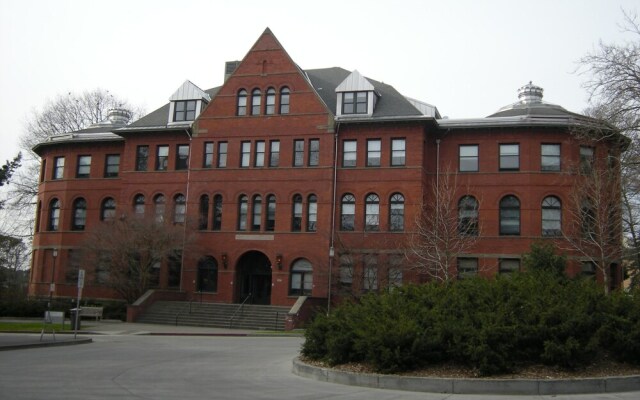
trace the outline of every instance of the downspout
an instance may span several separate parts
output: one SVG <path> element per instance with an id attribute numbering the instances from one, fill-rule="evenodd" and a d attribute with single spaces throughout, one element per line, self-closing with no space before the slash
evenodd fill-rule
<path id="1" fill-rule="evenodd" d="M 187 223 L 188 211 L 189 197 L 190 175 L 191 167 L 190 167 L 192 156 L 192 136 L 189 131 L 189 129 L 185 128 L 185 132 L 189 139 L 189 148 L 187 168 L 186 195 L 185 193 L 185 208 L 184 212 L 185 220 L 183 224 L 183 236 L 182 241 L 181 264 L 180 291 L 183 291 L 184 278 L 185 264 L 184 265 L 185 257 L 185 249 L 186 243 Z"/>
<path id="2" fill-rule="evenodd" d="M 331 215 L 331 228 L 330 237 L 329 260 L 328 290 L 327 303 L 327 315 L 329 315 L 331 308 L 332 275 L 334 257 L 335 255 L 335 247 L 334 249 L 335 239 L 336 203 L 337 187 L 338 140 L 338 135 L 340 123 L 337 121 L 334 136 L 334 158 L 333 171 Z"/>

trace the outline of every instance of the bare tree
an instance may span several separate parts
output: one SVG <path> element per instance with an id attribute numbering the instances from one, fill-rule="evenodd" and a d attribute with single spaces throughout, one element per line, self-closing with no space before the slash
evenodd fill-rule
<path id="1" fill-rule="evenodd" d="M 605 293 L 609 293 L 611 284 L 610 279 L 611 265 L 620 262 L 622 255 L 621 200 L 621 179 L 617 160 L 613 158 L 595 160 L 583 159 L 574 180 L 569 199 L 569 205 L 566 209 L 570 223 L 569 228 L 563 231 L 564 237 L 572 249 L 578 252 L 584 260 L 591 263 L 601 275 L 603 279 Z"/>
<path id="2" fill-rule="evenodd" d="M 579 71 L 589 77 L 584 85 L 590 95 L 590 106 L 586 114 L 607 121 L 629 138 L 631 144 L 626 152 L 620 158 L 622 197 L 622 221 L 627 245 L 626 264 L 633 270 L 632 275 L 639 276 L 638 271 L 640 267 L 640 68 L 640 24 L 635 13 L 623 12 L 624 19 L 621 29 L 630 35 L 630 40 L 620 44 L 609 44 L 601 42 L 596 49 L 579 60 Z M 610 130 L 609 134 L 617 134 L 615 130 Z M 631 284 L 639 284 L 636 278 Z"/>
<path id="3" fill-rule="evenodd" d="M 94 276 L 97 281 L 113 289 L 123 297 L 127 302 L 132 303 L 151 287 L 154 281 L 154 272 L 162 261 L 172 258 L 181 260 L 182 254 L 189 250 L 184 248 L 192 242 L 186 237 L 187 233 L 184 225 L 148 218 L 129 217 L 108 221 L 99 225 L 94 231 L 89 232 L 81 249 L 81 256 L 84 264 L 88 266 L 94 266 Z"/>
<path id="4" fill-rule="evenodd" d="M 416 216 L 415 231 L 411 234 L 407 251 L 407 257 L 410 261 L 412 268 L 432 280 L 446 282 L 456 277 L 456 258 L 470 250 L 478 240 L 480 227 L 478 221 L 479 200 L 470 196 L 460 196 L 460 190 L 457 173 L 452 173 L 445 171 L 438 178 L 421 208 L 421 212 Z"/>
<path id="5" fill-rule="evenodd" d="M 34 207 L 37 194 L 40 165 L 39 157 L 32 150 L 35 145 L 45 141 L 51 136 L 76 131 L 105 120 L 109 109 L 116 108 L 124 108 L 131 112 L 134 119 L 142 115 L 142 110 L 115 96 L 105 89 L 95 89 L 80 94 L 72 93 L 57 96 L 54 100 L 49 101 L 40 109 L 33 109 L 31 114 L 27 116 L 24 125 L 24 131 L 20 139 L 20 145 L 22 149 L 21 167 L 15 171 L 11 187 L 5 191 L 6 205 L 3 230 L 22 237 L 32 237 L 35 212 Z"/>

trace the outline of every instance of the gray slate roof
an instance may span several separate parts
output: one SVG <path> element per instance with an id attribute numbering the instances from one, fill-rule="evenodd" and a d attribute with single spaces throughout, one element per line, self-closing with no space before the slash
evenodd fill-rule
<path id="1" fill-rule="evenodd" d="M 381 96 L 378 100 L 372 116 L 367 118 L 398 117 L 418 117 L 423 115 L 402 95 L 393 87 L 387 84 L 368 78 L 367 79 L 375 88 L 376 92 Z M 339 67 L 305 70 L 313 87 L 323 100 L 333 115 L 335 116 L 337 99 L 335 90 L 352 72 Z"/>

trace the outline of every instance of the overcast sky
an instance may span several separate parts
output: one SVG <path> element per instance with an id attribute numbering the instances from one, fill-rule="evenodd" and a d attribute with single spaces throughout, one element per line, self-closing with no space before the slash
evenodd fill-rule
<path id="1" fill-rule="evenodd" d="M 225 61 L 242 59 L 266 27 L 270 28 L 293 59 L 303 69 L 339 66 L 349 70 L 357 69 L 365 76 L 390 84 L 403 94 L 435 105 L 443 116 L 454 118 L 484 117 L 517 100 L 517 89 L 529 81 L 544 88 L 544 100 L 580 113 L 586 106 L 588 98 L 582 85 L 588 77 L 576 73 L 577 61 L 598 46 L 599 41 L 621 43 L 634 38 L 620 29 L 623 18 L 622 10 L 640 11 L 639 0 L 436 1 L 374 0 L 256 1 L 252 0 L 214 1 L 115 0 L 105 1 L 39 0 L 0 0 L 0 162 L 18 153 L 17 138 L 24 132 L 24 121 L 32 109 L 38 109 L 59 94 L 103 88 L 150 112 L 166 103 L 171 95 L 187 78 L 204 90 L 222 84 Z"/>

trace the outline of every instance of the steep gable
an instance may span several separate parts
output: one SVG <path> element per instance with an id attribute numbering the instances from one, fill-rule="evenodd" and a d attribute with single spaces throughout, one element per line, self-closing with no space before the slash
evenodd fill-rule
<path id="1" fill-rule="evenodd" d="M 232 117 L 230 116 L 247 117 L 273 115 L 283 116 L 304 113 L 325 113 L 332 115 L 333 111 L 328 108 L 322 99 L 313 88 L 307 76 L 292 59 L 268 27 L 258 39 L 225 82 L 211 104 L 200 117 L 200 122 L 209 118 Z M 286 108 L 281 108 L 281 103 L 285 98 L 288 102 Z"/>

